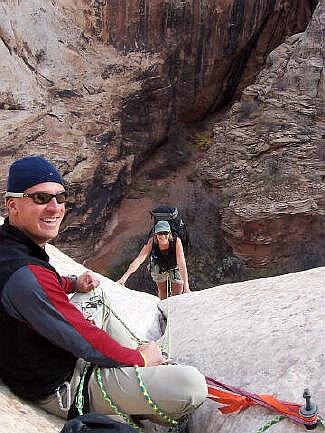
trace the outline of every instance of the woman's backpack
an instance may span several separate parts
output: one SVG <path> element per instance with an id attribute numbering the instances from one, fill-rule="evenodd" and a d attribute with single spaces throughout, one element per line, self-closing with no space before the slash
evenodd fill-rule
<path id="1" fill-rule="evenodd" d="M 72 419 L 65 423 L 63 428 L 60 433 L 136 433 L 136 430 L 132 427 L 126 424 L 121 423 L 113 420 L 103 415 L 95 413 L 87 413 L 89 414 L 82 415 Z"/>
<path id="2" fill-rule="evenodd" d="M 189 236 L 186 225 L 180 216 L 177 208 L 173 206 L 162 205 L 150 211 L 150 213 L 153 219 L 153 227 L 150 232 L 149 237 L 152 236 L 155 224 L 160 220 L 164 220 L 169 222 L 173 236 L 177 236 L 181 239 L 184 251 L 185 257 L 188 253 L 189 247 Z"/>

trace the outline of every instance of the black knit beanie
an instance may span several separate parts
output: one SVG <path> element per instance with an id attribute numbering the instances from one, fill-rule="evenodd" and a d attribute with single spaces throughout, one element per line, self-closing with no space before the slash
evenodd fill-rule
<path id="1" fill-rule="evenodd" d="M 11 192 L 20 193 L 35 185 L 46 182 L 55 182 L 64 185 L 64 181 L 58 170 L 56 169 L 54 165 L 42 157 L 38 156 L 30 156 L 18 160 L 13 163 L 10 168 L 7 185 L 7 192 Z"/>

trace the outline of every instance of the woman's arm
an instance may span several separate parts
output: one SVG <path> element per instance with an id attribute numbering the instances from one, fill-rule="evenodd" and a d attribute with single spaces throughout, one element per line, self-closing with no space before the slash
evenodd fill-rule
<path id="1" fill-rule="evenodd" d="M 148 242 L 144 245 L 139 254 L 136 258 L 132 261 L 127 270 L 123 275 L 117 282 L 123 285 L 124 285 L 127 280 L 131 274 L 135 272 L 139 267 L 146 259 L 149 255 L 152 249 L 152 246 L 153 238 L 150 238 Z"/>
<path id="2" fill-rule="evenodd" d="M 185 293 L 190 292 L 188 280 L 188 276 L 186 263 L 182 244 L 181 239 L 177 237 L 176 244 L 176 257 L 177 263 L 184 285 L 183 292 Z"/>

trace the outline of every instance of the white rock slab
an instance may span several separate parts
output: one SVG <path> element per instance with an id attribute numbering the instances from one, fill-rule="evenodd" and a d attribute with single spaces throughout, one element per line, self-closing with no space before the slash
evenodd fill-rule
<path id="1" fill-rule="evenodd" d="M 63 420 L 47 413 L 33 405 L 24 402 L 15 396 L 0 382 L 0 433 L 57 433 L 62 429 L 64 422 Z"/>
<path id="2" fill-rule="evenodd" d="M 170 319 L 172 356 L 179 362 L 194 365 L 203 373 L 227 384 L 244 388 L 250 392 L 271 394 L 283 400 L 301 403 L 304 388 L 309 387 L 322 415 L 325 416 L 324 355 L 324 284 L 325 268 L 317 268 L 308 271 L 220 286 L 199 292 L 184 295 L 162 302 L 162 309 Z M 216 404 L 212 402 L 202 406 L 193 418 L 191 433 L 253 433 L 267 421 L 274 418 L 275 414 L 261 408 L 250 408 L 238 415 L 220 415 L 216 410 Z M 296 433 L 305 429 L 288 421 L 284 421 L 272 427 L 272 433 Z"/>

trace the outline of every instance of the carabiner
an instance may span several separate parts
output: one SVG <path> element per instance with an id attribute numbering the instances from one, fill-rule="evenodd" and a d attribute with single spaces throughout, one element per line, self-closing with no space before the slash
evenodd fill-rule
<path id="1" fill-rule="evenodd" d="M 71 404 L 71 390 L 70 383 L 66 381 L 65 382 L 56 388 L 55 392 L 58 403 L 61 410 L 65 412 L 68 412 L 70 408 Z M 63 393 L 64 389 L 66 389 L 66 405 L 63 404 L 62 391 Z"/>

